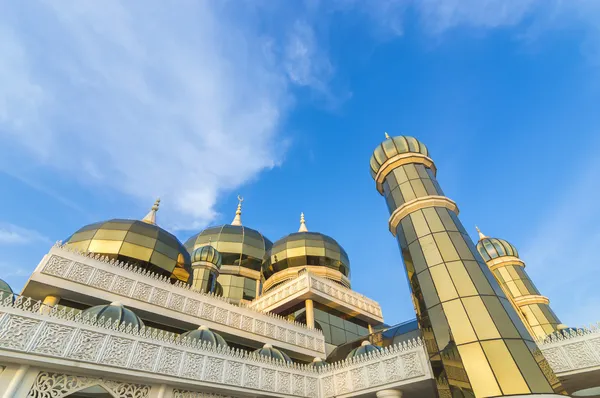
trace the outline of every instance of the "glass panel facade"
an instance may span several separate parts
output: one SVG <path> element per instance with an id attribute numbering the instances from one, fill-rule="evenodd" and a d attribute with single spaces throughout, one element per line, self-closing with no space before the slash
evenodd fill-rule
<path id="1" fill-rule="evenodd" d="M 522 368 L 534 362 L 534 355 L 525 343 L 535 344 L 515 311 L 510 305 L 494 276 L 489 270 L 455 213 L 444 207 L 430 207 L 413 211 L 401 220 L 395 231 L 411 287 L 419 325 L 428 350 L 435 378 L 455 397 L 492 396 L 518 394 L 535 394 L 552 392 L 554 386 L 559 393 L 561 385 L 551 385 L 550 376 L 529 383 L 530 374 Z M 384 195 L 391 213 L 412 198 L 425 198 L 430 195 L 443 195 L 432 171 L 420 164 L 400 166 L 386 176 Z M 502 278 L 509 278 L 518 291 L 528 291 L 533 285 L 518 269 L 503 272 Z M 510 255 L 517 252 L 512 246 L 490 241 L 484 242 L 485 254 Z M 550 313 L 539 308 L 531 308 L 529 313 L 537 319 Z M 397 200 L 393 194 L 399 188 L 403 199 Z M 434 194 L 426 188 L 434 187 Z M 513 350 L 519 350 L 518 356 Z"/>

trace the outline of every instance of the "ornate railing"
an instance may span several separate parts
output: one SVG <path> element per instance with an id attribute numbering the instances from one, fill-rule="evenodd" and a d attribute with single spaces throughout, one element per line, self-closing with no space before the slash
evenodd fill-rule
<path id="1" fill-rule="evenodd" d="M 354 307 L 374 316 L 379 319 L 383 319 L 380 305 L 375 301 L 363 295 L 349 289 L 325 278 L 316 276 L 308 271 L 300 272 L 298 277 L 283 283 L 250 303 L 250 307 L 259 311 L 265 311 L 275 304 L 284 301 L 289 297 L 305 289 L 312 289 L 330 296 L 341 302 L 349 306 Z"/>
<path id="2" fill-rule="evenodd" d="M 304 324 L 290 321 L 284 317 L 229 303 L 227 299 L 193 290 L 190 285 L 181 283 L 173 284 L 166 278 L 134 266 L 106 258 L 95 254 L 72 251 L 67 247 L 57 244 L 39 265 L 36 272 L 74 282 L 94 289 L 98 289 L 184 314 L 218 323 L 229 327 L 311 350 L 321 354 L 325 352 L 323 335 L 321 331 L 307 328 Z"/>
<path id="3" fill-rule="evenodd" d="M 30 397 L 47 397 L 36 393 L 70 385 L 72 390 L 99 383 L 109 389 L 116 388 L 124 383 L 111 380 L 127 377 L 126 385 L 142 392 L 135 397 L 150 397 L 150 391 L 157 386 L 174 391 L 186 391 L 195 396 L 203 396 L 201 392 L 193 393 L 195 389 L 201 391 L 207 388 L 235 395 L 241 391 L 257 395 L 311 397 L 353 396 L 373 390 L 401 386 L 432 377 L 422 341 L 418 339 L 386 348 L 379 352 L 319 368 L 297 363 L 287 363 L 229 347 L 219 347 L 148 328 L 137 329 L 131 325 L 120 325 L 111 319 L 100 318 L 64 308 L 46 307 L 39 301 L 21 296 L 4 295 L 0 292 L 0 361 L 5 365 L 18 358 L 17 363 L 24 361 L 40 369 L 31 388 Z M 68 370 L 87 374 L 89 376 L 72 376 Z M 153 380 L 154 387 L 143 380 Z"/>
<path id="4" fill-rule="evenodd" d="M 564 373 L 575 372 L 582 372 L 600 369 L 600 325 L 594 325 L 588 328 L 572 329 L 554 333 L 545 339 L 538 342 L 538 346 L 554 371 L 559 376 Z"/>

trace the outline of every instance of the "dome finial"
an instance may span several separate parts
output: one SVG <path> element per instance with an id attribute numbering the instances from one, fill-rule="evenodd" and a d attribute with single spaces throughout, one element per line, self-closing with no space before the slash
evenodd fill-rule
<path id="1" fill-rule="evenodd" d="M 231 225 L 241 226 L 242 224 L 241 220 L 242 208 L 242 203 L 245 199 L 239 195 L 238 194 L 237 200 L 238 198 L 238 204 L 235 217 L 231 223 Z"/>
<path id="2" fill-rule="evenodd" d="M 480 240 L 487 238 L 487 236 L 482 233 L 480 229 L 477 226 L 475 227 L 479 235 Z"/>
<path id="3" fill-rule="evenodd" d="M 156 225 L 156 213 L 159 209 L 160 203 L 160 198 L 157 198 L 149 213 L 141 220 L 146 223 Z"/>
<path id="4" fill-rule="evenodd" d="M 391 138 L 387 132 L 385 132 L 385 137 L 386 139 L 390 139 Z"/>
<path id="5" fill-rule="evenodd" d="M 305 221 L 304 213 L 302 211 L 300 218 L 300 226 L 298 232 L 308 232 L 308 230 L 306 226 Z"/>

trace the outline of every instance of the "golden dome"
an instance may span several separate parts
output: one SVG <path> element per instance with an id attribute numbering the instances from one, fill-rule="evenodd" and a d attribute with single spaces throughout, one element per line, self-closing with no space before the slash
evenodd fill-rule
<path id="1" fill-rule="evenodd" d="M 204 246 L 213 246 L 221 255 L 222 265 L 239 266 L 252 269 L 256 271 L 260 271 L 265 254 L 272 247 L 272 242 L 259 232 L 253 229 L 242 225 L 241 220 L 241 206 L 244 199 L 238 196 L 239 203 L 238 204 L 235 217 L 231 224 L 210 227 L 192 236 L 186 241 L 184 246 L 191 255 L 195 250 Z"/>
<path id="2" fill-rule="evenodd" d="M 486 236 L 477 228 L 480 239 L 477 244 L 477 249 L 483 258 L 486 262 L 499 257 L 509 256 L 513 256 L 518 258 L 518 252 L 516 248 L 510 243 L 504 239 L 492 238 Z"/>
<path id="3" fill-rule="evenodd" d="M 190 256 L 181 243 L 176 237 L 155 224 L 155 214 L 158 209 L 158 200 L 143 221 L 124 219 L 113 219 L 92 224 L 85 226 L 77 231 L 65 241 L 66 246 L 83 251 L 101 254 L 114 259 L 130 263 L 159 274 L 167 276 L 172 279 L 188 282 L 191 270 Z"/>
<path id="4" fill-rule="evenodd" d="M 305 221 L 304 215 L 302 212 L 299 232 L 290 234 L 274 243 L 272 248 L 267 254 L 262 268 L 264 277 L 268 279 L 276 273 L 293 267 L 316 266 L 327 267 L 339 272 L 349 279 L 350 273 L 350 263 L 346 252 L 339 243 L 329 236 L 315 232 L 308 232 Z"/>
<path id="5" fill-rule="evenodd" d="M 383 164 L 389 159 L 397 155 L 405 153 L 417 153 L 425 156 L 429 156 L 426 146 L 415 138 L 408 136 L 404 136 L 390 137 L 386 132 L 386 140 L 384 141 L 375 149 L 370 161 L 370 168 L 372 177 L 375 178 L 382 164 Z"/>

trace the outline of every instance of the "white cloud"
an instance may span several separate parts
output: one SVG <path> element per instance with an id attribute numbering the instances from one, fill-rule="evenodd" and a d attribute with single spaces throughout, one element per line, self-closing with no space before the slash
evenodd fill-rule
<path id="1" fill-rule="evenodd" d="M 49 242 L 48 238 L 36 231 L 28 229 L 7 223 L 0 223 L 0 245 L 17 245 L 34 243 L 45 242 Z"/>
<path id="2" fill-rule="evenodd" d="M 162 7 L 160 2 L 139 1 L 61 2 L 46 1 L 32 5 L 18 2 L 4 8 L 0 21 L 0 115 L 0 143 L 19 143 L 38 165 L 52 167 L 89 186 L 104 185 L 149 203 L 157 196 L 164 198 L 162 210 L 174 226 L 208 222 L 215 217 L 214 206 L 220 193 L 235 189 L 264 170 L 281 162 L 287 140 L 279 135 L 278 128 L 291 102 L 290 84 L 297 84 L 325 92 L 330 63 L 318 49 L 310 27 L 294 20 L 286 41 L 271 37 L 258 30 L 256 21 L 240 18 L 231 10 L 212 2 L 181 3 L 176 7 Z M 3 167 L 14 174 L 18 165 L 4 163 Z"/>

